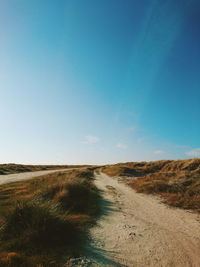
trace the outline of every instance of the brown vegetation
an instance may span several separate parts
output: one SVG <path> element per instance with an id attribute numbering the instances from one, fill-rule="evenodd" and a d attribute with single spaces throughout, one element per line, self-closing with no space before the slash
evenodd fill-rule
<path id="1" fill-rule="evenodd" d="M 0 237 L 1 241 L 0 250 L 0 266 L 22 266 L 26 267 L 39 266 L 62 266 L 70 256 L 79 254 L 82 248 L 82 244 L 87 238 L 88 229 L 95 223 L 95 218 L 99 211 L 99 192 L 93 184 L 93 170 L 88 168 L 83 170 L 79 169 L 49 174 L 36 179 L 4 185 L 0 187 L 1 212 L 0 223 Z"/>
<path id="2" fill-rule="evenodd" d="M 192 159 L 190 160 L 178 160 L 174 161 L 172 160 L 149 162 L 138 162 L 122 163 L 114 165 L 109 165 L 102 168 L 102 171 L 111 176 L 121 176 L 132 177 L 132 179 L 129 179 L 129 185 L 133 188 L 138 192 L 142 193 L 155 194 L 159 194 L 164 198 L 164 202 L 173 206 L 200 211 L 200 159 Z"/>
<path id="3" fill-rule="evenodd" d="M 29 172 L 35 171 L 50 170 L 65 169 L 69 168 L 73 168 L 86 167 L 86 165 L 81 166 L 79 165 L 31 165 L 15 164 L 11 163 L 9 164 L 0 164 L 0 175 L 10 174 L 14 173 Z"/>

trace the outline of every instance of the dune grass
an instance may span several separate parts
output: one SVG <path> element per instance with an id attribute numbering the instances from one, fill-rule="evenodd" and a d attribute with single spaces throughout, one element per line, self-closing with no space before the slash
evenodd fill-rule
<path id="1" fill-rule="evenodd" d="M 196 210 L 200 212 L 200 175 L 194 176 L 178 176 L 180 175 L 169 176 L 166 174 L 155 174 L 153 175 L 148 175 L 144 177 L 136 179 L 129 183 L 132 188 L 134 188 L 137 192 L 151 194 L 158 194 L 163 197 L 163 202 L 172 206 L 188 209 Z"/>
<path id="2" fill-rule="evenodd" d="M 0 175 L 11 174 L 15 173 L 28 172 L 36 171 L 49 170 L 65 169 L 70 168 L 75 168 L 86 167 L 86 165 L 81 166 L 79 165 L 30 165 L 18 164 L 10 163 L 8 164 L 0 164 Z"/>
<path id="3" fill-rule="evenodd" d="M 88 237 L 88 231 L 91 226 L 95 224 L 95 219 L 100 210 L 99 203 L 99 192 L 93 184 L 93 169 L 78 169 L 65 172 L 54 173 L 23 182 L 13 183 L 9 185 L 0 186 L 0 202 L 1 206 L 0 229 L 0 237 L 1 241 L 0 248 L 0 266 L 24 266 L 28 267 L 36 266 L 40 267 L 53 266 L 63 266 L 71 256 L 78 255 L 81 253 L 84 243 Z"/>
<path id="4" fill-rule="evenodd" d="M 188 160 L 178 160 L 174 161 L 172 160 L 149 162 L 131 162 L 105 166 L 102 171 L 111 176 L 116 176 L 129 177 L 128 181 L 130 186 L 140 193 L 157 194 L 163 197 L 163 201 L 169 205 L 186 209 L 191 209 L 200 212 L 200 159 L 192 159 Z"/>

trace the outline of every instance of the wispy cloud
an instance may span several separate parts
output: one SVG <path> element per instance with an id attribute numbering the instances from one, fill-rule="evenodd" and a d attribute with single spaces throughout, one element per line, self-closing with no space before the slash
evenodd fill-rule
<path id="1" fill-rule="evenodd" d="M 189 151 L 185 152 L 185 155 L 193 157 L 199 157 L 200 155 L 200 148 L 196 148 L 194 149 L 193 149 Z"/>
<path id="2" fill-rule="evenodd" d="M 100 138 L 96 136 L 90 135 L 88 135 L 84 138 L 86 139 L 80 143 L 85 144 L 92 144 L 100 142 Z"/>
<path id="3" fill-rule="evenodd" d="M 127 145 L 123 143 L 118 143 L 116 146 L 117 148 L 122 149 L 127 149 Z"/>
<path id="4" fill-rule="evenodd" d="M 165 151 L 161 150 L 156 150 L 152 152 L 157 155 L 161 155 L 165 153 Z"/>

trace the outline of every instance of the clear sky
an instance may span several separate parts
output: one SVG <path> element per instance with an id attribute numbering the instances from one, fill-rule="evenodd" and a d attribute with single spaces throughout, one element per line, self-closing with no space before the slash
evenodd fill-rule
<path id="1" fill-rule="evenodd" d="M 179 159 L 200 156 L 200 15 L 200 5 L 199 0 L 62 0 L 0 0 L 0 162 L 31 163 L 106 163 L 128 161 L 167 159 Z"/>

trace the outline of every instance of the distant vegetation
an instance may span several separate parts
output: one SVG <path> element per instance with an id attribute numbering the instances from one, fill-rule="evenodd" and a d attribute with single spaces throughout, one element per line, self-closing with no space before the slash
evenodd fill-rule
<path id="1" fill-rule="evenodd" d="M 173 206 L 180 207 L 186 209 L 191 209 L 196 210 L 200 212 L 200 159 L 193 159 L 189 160 L 178 160 L 174 161 L 170 160 L 163 161 L 147 162 L 135 162 L 123 163 L 112 165 L 108 165 L 102 168 L 102 171 L 111 176 L 115 176 L 132 177 L 132 178 L 128 180 L 129 185 L 137 191 L 137 192 L 151 194 L 158 194 L 163 197 L 163 201 L 168 204 Z"/>
<path id="2" fill-rule="evenodd" d="M 16 173 L 27 172 L 37 171 L 48 170 L 60 169 L 69 168 L 74 168 L 83 167 L 87 165 L 82 166 L 78 165 L 31 165 L 15 164 L 11 163 L 9 164 L 0 164 L 0 175 Z"/>
<path id="3" fill-rule="evenodd" d="M 24 182 L 20 182 L 4 185 L 0 187 L 0 203 L 1 207 L 0 224 L 0 266 L 11 266 L 16 267 L 20 266 L 27 267 L 47 267 L 64 266 L 71 256 L 77 256 L 81 252 L 83 243 L 87 240 L 87 234 L 90 227 L 95 224 L 95 219 L 100 210 L 99 200 L 99 193 L 93 182 L 93 168 L 85 168 L 50 174 Z"/>

